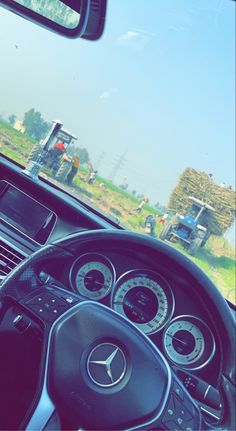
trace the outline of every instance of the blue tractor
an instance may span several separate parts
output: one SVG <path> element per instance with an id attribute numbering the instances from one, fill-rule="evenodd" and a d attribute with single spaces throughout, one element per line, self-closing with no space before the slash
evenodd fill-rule
<path id="1" fill-rule="evenodd" d="M 194 256 L 200 247 L 203 247 L 208 239 L 211 233 L 209 226 L 209 220 L 211 212 L 215 211 L 213 207 L 194 197 L 188 197 L 192 202 L 190 209 L 183 215 L 176 215 L 174 219 L 165 226 L 160 235 L 160 239 L 164 240 L 168 240 L 174 242 L 180 242 L 188 251 L 190 255 Z"/>

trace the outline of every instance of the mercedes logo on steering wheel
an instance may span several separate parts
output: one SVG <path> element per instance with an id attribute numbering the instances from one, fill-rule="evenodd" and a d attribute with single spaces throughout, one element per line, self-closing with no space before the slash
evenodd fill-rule
<path id="1" fill-rule="evenodd" d="M 126 359 L 124 354 L 120 347 L 114 344 L 110 343 L 101 343 L 94 348 L 90 353 L 87 360 L 87 371 L 90 378 L 95 384 L 101 387 L 106 387 L 108 388 L 114 386 L 120 382 L 125 375 L 126 367 Z"/>

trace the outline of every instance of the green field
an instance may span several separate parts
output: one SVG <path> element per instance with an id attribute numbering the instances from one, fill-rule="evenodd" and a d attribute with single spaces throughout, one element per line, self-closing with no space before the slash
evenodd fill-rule
<path id="1" fill-rule="evenodd" d="M 159 212 L 154 208 L 145 204 L 139 215 L 134 211 L 138 204 L 137 198 L 101 177 L 97 178 L 93 185 L 89 185 L 86 181 L 88 174 L 86 168 L 81 166 L 72 187 L 68 187 L 59 182 L 59 187 L 63 187 L 68 191 L 73 191 L 73 195 L 78 195 L 79 198 L 91 204 L 110 216 L 128 229 L 146 234 L 145 233 L 144 222 L 147 215 L 152 214 L 157 217 L 158 222 Z M 189 256 L 185 250 L 179 244 L 171 244 L 182 252 L 186 254 L 198 265 L 202 268 L 215 283 L 226 298 L 235 303 L 235 248 L 230 245 L 223 237 L 212 237 L 209 240 L 206 246 L 197 253 L 196 257 Z M 35 142 L 30 138 L 13 129 L 8 123 L 0 120 L 0 151 L 7 156 L 24 165 L 31 150 Z M 156 233 L 158 238 L 162 227 L 157 221 L 156 228 Z M 45 170 L 44 175 L 53 182 L 56 181 L 50 177 L 50 172 Z"/>

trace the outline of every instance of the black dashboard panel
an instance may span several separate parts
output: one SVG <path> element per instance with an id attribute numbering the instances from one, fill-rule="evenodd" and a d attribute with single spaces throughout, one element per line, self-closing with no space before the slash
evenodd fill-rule
<path id="1" fill-rule="evenodd" d="M 216 387 L 220 377 L 222 353 L 220 340 L 211 315 L 198 291 L 186 273 L 179 272 L 177 266 L 168 267 L 162 255 L 154 259 L 151 254 L 146 254 L 142 248 L 137 249 L 114 245 L 112 241 L 104 246 L 100 243 L 96 246 L 84 249 L 80 246 L 78 237 L 78 244 L 61 261 L 48 261 L 39 269 L 38 278 L 45 287 L 50 289 L 50 284 L 77 295 L 78 300 L 92 299 L 113 308 L 142 329 L 164 355 L 173 368 L 179 371 L 199 378 Z M 55 243 L 66 236 L 98 229 L 122 229 L 118 225 L 101 215 L 95 210 L 48 183 L 45 179 L 32 179 L 25 174 L 21 166 L 14 164 L 4 156 L 0 156 L 0 182 L 7 182 L 12 191 L 16 188 L 28 196 L 27 205 L 32 203 L 32 214 L 37 204 L 47 209 L 43 216 L 47 218 L 49 214 L 55 214 L 56 219 L 51 228 L 45 244 Z M 0 282 L 22 260 L 42 247 L 33 235 L 29 235 L 2 217 L 0 221 Z M 9 264 L 10 258 L 13 264 Z"/>
<path id="2" fill-rule="evenodd" d="M 101 247 L 99 251 L 95 249 L 88 250 L 86 255 L 77 256 L 65 265 L 64 271 L 59 274 L 55 274 L 66 287 L 77 293 L 81 300 L 89 299 L 96 300 L 111 307 L 134 323 L 149 336 L 172 364 L 191 370 L 213 383 L 217 380 L 220 367 L 220 346 L 216 329 L 213 324 L 211 317 L 201 297 L 196 294 L 196 289 L 192 289 L 191 284 L 177 273 L 172 272 L 170 268 L 164 267 L 161 261 L 153 263 L 146 257 L 133 250 L 108 250 Z M 175 320 L 179 326 L 182 321 L 182 327 L 172 330 L 179 333 L 180 340 L 175 340 L 175 352 L 179 352 L 184 360 L 184 364 L 178 363 L 178 357 L 169 358 L 164 339 L 167 329 L 174 325 Z M 181 345 L 186 342 L 186 337 L 189 345 L 199 339 L 194 350 L 184 352 Z M 112 282 L 112 287 L 108 286 L 110 279 L 109 275 L 111 264 L 114 269 L 114 278 Z M 103 284 L 108 287 L 105 296 L 100 294 Z M 157 308 L 153 316 L 154 295 L 157 299 Z M 107 259 L 107 273 L 103 266 Z"/>
<path id="3" fill-rule="evenodd" d="M 121 229 L 118 225 L 104 216 L 100 215 L 97 211 L 81 201 L 75 199 L 65 192 L 61 191 L 58 187 L 51 185 L 48 181 L 41 177 L 38 179 L 29 177 L 24 171 L 23 167 L 0 155 L 0 199 L 0 213 L 0 241 L 0 281 L 22 260 L 33 252 L 39 249 L 43 243 L 47 244 L 71 234 L 88 230 L 112 228 Z M 7 188 L 11 199 L 9 202 L 6 192 Z M 16 204 L 18 203 L 24 203 L 24 208 Z M 39 208 L 42 212 L 39 216 Z M 42 221 L 41 228 L 38 226 Z"/>
<path id="4" fill-rule="evenodd" d="M 56 214 L 28 195 L 5 180 L 0 180 L 0 219 L 5 222 L 10 226 L 21 232 L 27 237 L 42 245 L 45 244 L 52 232 L 55 226 L 57 218 Z"/>
<path id="5" fill-rule="evenodd" d="M 9 161 L 4 156 L 0 155 L 0 180 L 5 180 L 33 198 L 56 213 L 65 225 L 65 231 L 67 222 L 72 227 L 67 229 L 73 232 L 77 231 L 81 228 L 83 230 L 89 229 L 108 228 L 114 227 L 119 228 L 117 224 L 108 218 L 102 216 L 96 209 L 92 208 L 85 203 L 74 198 L 65 192 L 60 190 L 57 186 L 52 186 L 47 180 L 42 177 L 39 179 L 32 178 L 25 174 L 24 169 L 20 166 Z M 56 229 L 56 232 L 54 240 L 58 237 L 58 229 Z"/>
<path id="6" fill-rule="evenodd" d="M 46 289 L 55 286 L 77 296 L 78 300 L 94 300 L 114 309 L 136 325 L 147 335 L 164 355 L 172 367 L 188 376 L 194 376 L 213 386 L 217 386 L 220 376 L 222 354 L 221 349 L 221 342 L 213 319 L 202 297 L 198 293 L 198 289 L 186 275 L 186 273 L 179 273 L 174 266 L 170 267 L 166 265 L 163 256 L 153 258 L 140 249 L 119 246 L 114 244 L 112 240 L 105 245 L 101 242 L 85 249 L 81 244 L 78 237 L 76 248 L 73 253 L 61 259 L 48 261 L 38 269 L 38 275 Z M 124 280 L 122 291 L 118 293 L 118 301 L 123 308 L 123 312 L 114 306 L 117 290 L 121 285 Z M 170 348 L 166 340 L 173 329 L 174 342 Z M 153 293 L 157 295 L 156 308 L 153 316 Z M 126 290 L 133 294 L 126 298 Z M 177 323 L 183 326 L 176 329 Z M 145 325 L 152 325 L 146 330 Z M 143 293 L 144 283 L 146 289 Z"/>
<path id="7" fill-rule="evenodd" d="M 14 164 L 4 156 L 0 154 L 0 180 L 4 180 L 13 186 L 19 189 L 26 194 L 36 200 L 42 205 L 48 208 L 56 214 L 58 218 L 56 226 L 52 233 L 50 240 L 55 240 L 70 233 L 77 232 L 80 230 L 107 228 L 121 228 L 115 223 L 106 217 L 102 217 L 96 209 L 92 208 L 85 203 L 75 199 L 67 193 L 62 191 L 57 187 L 52 185 L 42 177 L 39 179 L 32 178 L 26 175 L 22 167 L 16 164 Z"/>
<path id="8" fill-rule="evenodd" d="M 222 344 L 215 323 L 214 319 L 198 289 L 198 282 L 188 277 L 186 272 L 178 271 L 174 263 L 168 266 L 162 252 L 154 255 L 147 254 L 145 248 L 128 246 L 124 243 L 119 245 L 111 239 L 105 242 L 101 239 L 105 233 L 100 232 L 100 240 L 95 244 L 82 243 L 85 233 L 66 239 L 67 243 L 73 241 L 73 247 L 67 247 L 63 241 L 58 242 L 59 255 L 42 260 L 36 271 L 36 279 L 41 280 L 38 293 L 41 299 L 47 294 L 66 295 L 66 301 L 71 304 L 77 301 L 95 300 L 123 315 L 147 335 L 162 353 L 188 390 L 192 390 L 192 395 L 198 399 L 199 394 L 195 394 L 196 387 L 201 386 L 200 401 L 202 401 L 204 394 L 209 386 L 216 395 L 217 404 L 220 398 L 217 388 L 221 377 L 222 355 Z M 118 303 L 125 305 L 123 313 L 115 309 L 114 300 L 117 290 L 123 283 L 122 292 L 118 293 Z M 219 410 L 203 403 L 202 408 L 215 418 L 219 417 Z M 152 293 L 156 293 L 157 299 L 153 317 L 153 297 Z M 150 322 L 152 326 L 148 332 L 144 326 Z M 133 292 L 127 302 L 126 293 Z M 153 319 L 159 323 L 153 328 Z M 35 297 L 29 296 L 35 304 Z M 96 237 L 96 232 L 89 232 Z M 57 248 L 57 241 L 53 246 Z M 164 311 L 160 310 L 164 305 Z M 140 324 L 144 323 L 143 328 Z"/>

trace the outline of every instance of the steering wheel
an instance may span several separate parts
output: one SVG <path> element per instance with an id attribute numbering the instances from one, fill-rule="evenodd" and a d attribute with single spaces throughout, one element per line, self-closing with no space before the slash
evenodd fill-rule
<path id="1" fill-rule="evenodd" d="M 21 425 L 25 430 L 36 430 L 59 429 L 58 417 L 66 418 L 72 429 L 115 430 L 158 429 L 195 431 L 210 428 L 204 421 L 198 406 L 181 383 L 161 353 L 146 335 L 125 318 L 104 305 L 91 301 L 80 301 L 75 294 L 66 297 L 66 291 L 54 283 L 43 285 L 38 276 L 47 263 L 59 267 L 90 247 L 110 246 L 115 250 L 119 248 L 140 251 L 154 261 L 161 256 L 162 260 L 169 268 L 189 277 L 208 308 L 219 333 L 222 344 L 222 373 L 220 390 L 224 404 L 224 413 L 218 429 L 235 429 L 235 371 L 234 367 L 235 349 L 235 323 L 228 305 L 215 286 L 201 270 L 189 259 L 165 243 L 140 234 L 118 230 L 97 230 L 72 235 L 42 248 L 30 256 L 5 279 L 0 290 L 0 299 L 3 311 L 10 300 L 17 303 L 32 316 L 39 315 L 39 302 L 45 306 L 49 303 L 57 304 L 56 313 L 41 315 L 44 325 L 44 342 L 38 386 L 38 394 Z"/>

